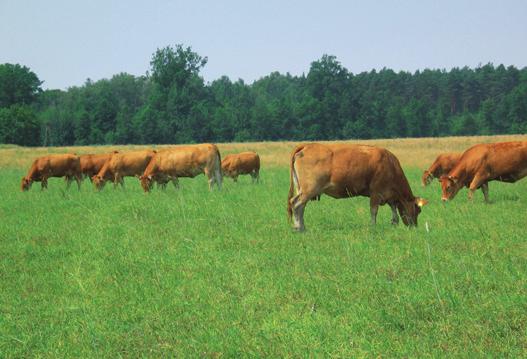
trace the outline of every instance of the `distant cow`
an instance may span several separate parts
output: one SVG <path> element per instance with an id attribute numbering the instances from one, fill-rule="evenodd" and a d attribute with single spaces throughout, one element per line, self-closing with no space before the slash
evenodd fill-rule
<path id="1" fill-rule="evenodd" d="M 80 156 L 80 163 L 82 175 L 89 178 L 92 182 L 92 177 L 97 174 L 106 162 L 111 157 L 112 153 L 103 153 L 105 154 L 85 154 Z M 113 153 L 117 153 L 119 151 L 114 151 Z"/>
<path id="2" fill-rule="evenodd" d="M 465 186 L 469 188 L 468 198 L 473 199 L 473 194 L 478 188 L 482 189 L 486 203 L 489 199 L 488 194 L 488 182 L 495 180 L 498 181 L 512 183 L 519 180 L 527 175 L 527 141 L 517 141 L 515 142 L 506 142 L 490 144 L 480 144 L 473 146 L 464 152 L 456 165 L 448 174 L 440 178 L 442 189 L 442 200 L 444 201 L 453 199 L 461 188 Z"/>
<path id="3" fill-rule="evenodd" d="M 244 152 L 236 154 L 229 154 L 222 160 L 221 164 L 223 175 L 229 177 L 233 178 L 233 182 L 237 182 L 237 177 L 240 175 L 250 174 L 252 178 L 252 182 L 259 181 L 260 159 L 258 154 L 254 152 Z"/>
<path id="4" fill-rule="evenodd" d="M 139 150 L 141 151 L 123 152 L 112 153 L 110 158 L 106 162 L 97 174 L 92 177 L 93 182 L 97 190 L 103 189 L 106 181 L 111 180 L 114 184 L 114 188 L 119 184 L 124 188 L 124 177 L 129 176 L 134 176 L 139 177 L 144 171 L 146 167 L 154 155 L 156 151 L 148 150 Z"/>
<path id="5" fill-rule="evenodd" d="M 26 176 L 22 178 L 21 185 L 21 191 L 28 191 L 34 181 L 41 181 L 41 189 L 46 189 L 48 184 L 47 180 L 51 177 L 65 177 L 67 184 L 67 188 L 69 188 L 72 180 L 75 179 L 80 190 L 80 188 L 82 177 L 80 166 L 80 161 L 79 157 L 73 154 L 56 154 L 52 155 L 49 155 L 38 158 L 34 161 Z"/>
<path id="6" fill-rule="evenodd" d="M 346 198 L 356 196 L 365 196 L 370 198 L 370 205 L 371 223 L 375 224 L 379 205 L 389 204 L 392 211 L 392 223 L 397 224 L 399 220 L 397 209 L 405 225 L 417 225 L 417 219 L 422 207 L 428 201 L 414 196 L 397 158 L 386 149 L 364 145 L 311 143 L 297 146 L 291 155 L 290 164 L 290 187 L 287 206 L 289 218 L 293 218 L 294 228 L 300 231 L 304 230 L 304 210 L 308 201 L 314 199 L 322 194 L 326 194 L 334 198 Z"/>
<path id="7" fill-rule="evenodd" d="M 216 145 L 212 144 L 200 144 L 196 145 L 183 146 L 167 149 L 157 152 L 148 165 L 140 178 L 142 186 L 145 192 L 150 192 L 153 182 L 164 184 L 171 180 L 177 188 L 179 177 L 188 177 L 192 178 L 202 173 L 207 176 L 210 190 L 215 183 L 220 190 L 222 182 L 221 165 L 221 159 L 219 151 Z"/>
<path id="8" fill-rule="evenodd" d="M 422 177 L 422 185 L 425 186 L 429 185 L 433 181 L 434 177 L 439 179 L 442 175 L 448 174 L 451 169 L 455 166 L 461 157 L 462 153 L 444 153 L 437 156 L 437 157 L 428 170 L 425 170 Z"/>

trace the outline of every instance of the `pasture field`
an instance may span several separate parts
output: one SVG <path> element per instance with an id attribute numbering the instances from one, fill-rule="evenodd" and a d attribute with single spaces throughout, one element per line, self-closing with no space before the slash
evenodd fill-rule
<path id="1" fill-rule="evenodd" d="M 418 357 L 427 356 L 484 357 L 527 357 L 527 178 L 515 184 L 489 183 L 491 204 L 485 204 L 480 190 L 469 203 L 466 188 L 451 202 L 442 204 L 438 181 L 426 188 L 420 186 L 420 176 L 439 152 L 461 150 L 475 143 L 527 138 L 523 136 L 359 141 L 385 146 L 399 157 L 415 194 L 428 199 L 415 229 L 390 225 L 390 207 L 380 207 L 377 227 L 370 226 L 368 198 L 337 200 L 326 197 L 306 205 L 306 233 L 293 233 L 286 217 L 286 201 L 289 184 L 288 157 L 295 143 L 251 143 L 218 145 L 223 154 L 244 150 L 256 150 L 262 157 L 261 183 L 253 186 L 248 176 L 240 177 L 238 184 L 225 177 L 223 190 L 209 192 L 205 178 L 181 179 L 181 188 L 143 194 L 137 179 L 126 179 L 126 188 L 114 190 L 110 185 L 97 194 L 87 179 L 79 192 L 74 183 L 68 192 L 61 178 L 49 180 L 49 191 L 41 191 L 39 182 L 27 193 L 20 192 L 20 180 L 34 157 L 50 152 L 101 152 L 120 147 L 36 148 L 0 147 L 0 357 L 306 357 Z"/>

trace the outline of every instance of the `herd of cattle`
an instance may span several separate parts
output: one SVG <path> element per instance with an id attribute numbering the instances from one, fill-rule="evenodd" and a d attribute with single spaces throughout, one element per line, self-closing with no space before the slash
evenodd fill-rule
<path id="1" fill-rule="evenodd" d="M 367 145 L 310 143 L 296 146 L 290 157 L 290 186 L 287 203 L 288 214 L 296 230 L 304 230 L 304 209 L 309 200 L 319 200 L 322 193 L 337 199 L 363 195 L 370 198 L 371 222 L 375 223 L 379 206 L 388 204 L 392 211 L 392 223 L 397 224 L 400 216 L 406 225 L 417 225 L 417 218 L 427 200 L 414 196 L 407 179 L 396 156 L 386 149 Z M 171 181 L 177 189 L 179 177 L 194 177 L 202 173 L 208 178 L 209 190 L 215 185 L 221 190 L 223 176 L 231 177 L 235 182 L 239 175 L 250 174 L 254 183 L 259 180 L 260 160 L 258 154 L 251 152 L 227 155 L 222 161 L 218 147 L 212 143 L 163 149 L 122 152 L 116 151 L 105 154 L 90 154 L 78 156 L 74 154 L 48 155 L 36 159 L 21 184 L 22 191 L 28 190 L 33 182 L 40 181 L 42 189 L 47 188 L 47 180 L 51 177 L 64 177 L 68 188 L 75 179 L 79 188 L 83 178 L 89 177 L 97 189 L 101 190 L 107 181 L 124 187 L 124 177 L 130 176 L 139 178 L 143 190 L 149 193 L 154 183 L 163 188 Z M 436 177 L 441 183 L 443 201 L 453 199 L 461 187 L 469 187 L 469 199 L 478 188 L 482 189 L 486 201 L 488 201 L 488 182 L 495 180 L 512 183 L 527 176 L 527 141 L 473 145 L 463 153 L 440 154 L 428 170 L 424 171 L 422 183 L 425 187 Z"/>

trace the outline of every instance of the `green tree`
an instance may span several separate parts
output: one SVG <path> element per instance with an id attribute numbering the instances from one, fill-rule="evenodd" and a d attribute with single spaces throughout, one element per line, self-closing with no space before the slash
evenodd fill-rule
<path id="1" fill-rule="evenodd" d="M 4 64 L 0 64 L 0 107 L 9 107 L 16 104 L 23 104 L 28 105 L 34 102 L 38 94 L 42 91 L 40 87 L 42 83 L 38 78 L 36 74 L 26 67 L 18 64 L 12 64 L 6 63 Z"/>
<path id="2" fill-rule="evenodd" d="M 37 146 L 40 142 L 40 125 L 33 109 L 26 105 L 13 105 L 8 108 L 0 108 L 0 143 L 7 143 L 28 146 Z"/>

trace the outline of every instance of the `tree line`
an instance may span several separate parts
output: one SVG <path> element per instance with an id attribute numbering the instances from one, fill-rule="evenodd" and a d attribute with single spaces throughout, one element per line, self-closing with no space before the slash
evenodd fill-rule
<path id="1" fill-rule="evenodd" d="M 208 61 L 188 47 L 177 45 L 157 50 L 152 56 L 150 70 L 143 77 L 123 73 L 95 82 L 88 79 L 84 85 L 63 90 L 41 90 L 42 81 L 27 67 L 17 64 L 0 64 L 0 142 L 34 146 L 86 145 L 91 144 L 154 144 L 246 141 L 355 139 L 527 133 L 527 68 L 488 64 L 474 68 L 454 68 L 448 71 L 427 69 L 413 73 L 388 69 L 353 74 L 333 56 L 325 55 L 311 63 L 308 73 L 297 76 L 274 72 L 249 84 L 241 80 L 233 81 L 225 76 L 206 84 L 199 72 Z"/>

